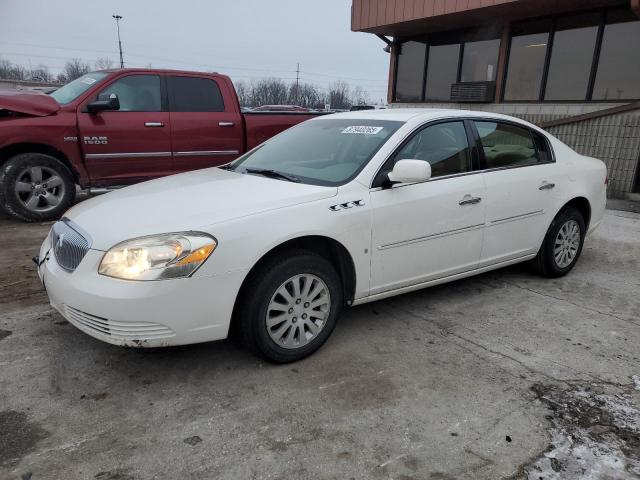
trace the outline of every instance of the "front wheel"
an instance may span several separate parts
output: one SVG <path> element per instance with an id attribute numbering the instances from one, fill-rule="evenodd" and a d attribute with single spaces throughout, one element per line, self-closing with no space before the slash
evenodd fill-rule
<path id="1" fill-rule="evenodd" d="M 17 155 L 9 159 L 2 167 L 0 174 L 0 203 L 10 215 L 25 221 L 36 222 L 57 219 L 71 206 L 75 198 L 75 183 L 69 169 L 57 159 L 49 155 L 37 153 L 27 153 Z"/>
<path id="2" fill-rule="evenodd" d="M 581 213 L 573 207 L 566 207 L 555 217 L 548 230 L 537 256 L 533 261 L 533 266 L 538 273 L 548 277 L 558 277 L 566 275 L 576 264 L 581 254 L 586 230 L 584 219 Z"/>
<path id="3" fill-rule="evenodd" d="M 326 259 L 314 253 L 300 250 L 269 260 L 254 272 L 243 290 L 239 311 L 240 333 L 246 345 L 270 361 L 277 363 L 285 363 L 300 360 L 317 350 L 328 338 L 334 329 L 343 299 L 341 281 L 334 268 Z"/>

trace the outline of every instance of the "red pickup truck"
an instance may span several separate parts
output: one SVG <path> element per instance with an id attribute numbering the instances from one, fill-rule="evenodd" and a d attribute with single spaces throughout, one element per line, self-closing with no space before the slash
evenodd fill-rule
<path id="1" fill-rule="evenodd" d="M 74 202 L 77 184 L 83 188 L 114 187 L 181 172 L 224 164 L 280 132 L 313 116 L 309 113 L 285 112 L 258 112 L 242 113 L 234 87 L 229 77 L 215 73 L 141 69 L 123 69 L 93 72 L 79 78 L 48 95 L 22 91 L 0 91 L 0 206 L 14 216 L 27 221 L 42 221 L 57 218 Z"/>

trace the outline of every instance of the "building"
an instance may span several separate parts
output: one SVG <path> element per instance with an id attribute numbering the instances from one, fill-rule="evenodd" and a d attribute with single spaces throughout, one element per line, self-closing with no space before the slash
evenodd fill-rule
<path id="1" fill-rule="evenodd" d="M 396 107 L 433 106 L 491 111 L 517 116 L 542 126 L 581 153 L 603 159 L 607 163 L 609 172 L 609 196 L 640 198 L 640 0 L 352 0 L 352 30 L 376 34 L 388 45 L 384 48 L 390 52 L 389 103 Z"/>

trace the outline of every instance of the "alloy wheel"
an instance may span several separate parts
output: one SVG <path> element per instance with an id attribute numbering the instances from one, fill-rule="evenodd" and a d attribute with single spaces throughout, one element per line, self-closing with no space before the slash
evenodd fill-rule
<path id="1" fill-rule="evenodd" d="M 273 295 L 268 306 L 266 316 L 266 325 L 269 336 L 278 346 L 288 349 L 297 349 L 305 346 L 315 339 L 325 326 L 331 310 L 331 298 L 329 288 L 322 279 L 312 274 L 305 273 L 291 277 L 279 286 Z"/>
<path id="2" fill-rule="evenodd" d="M 61 176 L 54 170 L 48 167 L 40 166 L 33 166 L 24 170 L 18 175 L 14 188 L 18 200 L 29 210 L 35 212 L 46 212 L 56 208 L 63 199 L 65 194 L 65 185 Z"/>
<path id="3" fill-rule="evenodd" d="M 557 234 L 554 245 L 554 260 L 559 268 L 566 268 L 573 262 L 577 255 L 580 247 L 581 235 L 580 227 L 577 221 L 573 220 L 569 220 L 563 224 Z"/>

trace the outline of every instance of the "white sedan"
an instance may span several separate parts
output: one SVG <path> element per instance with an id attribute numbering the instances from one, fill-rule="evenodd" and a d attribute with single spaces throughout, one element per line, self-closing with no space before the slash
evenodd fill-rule
<path id="1" fill-rule="evenodd" d="M 604 162 L 581 155 L 534 125 L 507 116 L 465 111 L 400 109 L 339 114 L 312 119 L 275 137 L 228 165 L 172 176 L 132 186 L 76 205 L 54 226 L 40 250 L 38 271 L 53 306 L 75 327 L 103 341 L 122 346 L 155 347 L 221 340 L 234 330 L 248 347 L 274 362 L 296 361 L 312 353 L 328 340 L 342 307 L 361 304 L 530 260 L 540 274 L 555 278 L 568 273 L 577 262 L 586 236 L 600 224 L 605 209 L 607 176 Z"/>

